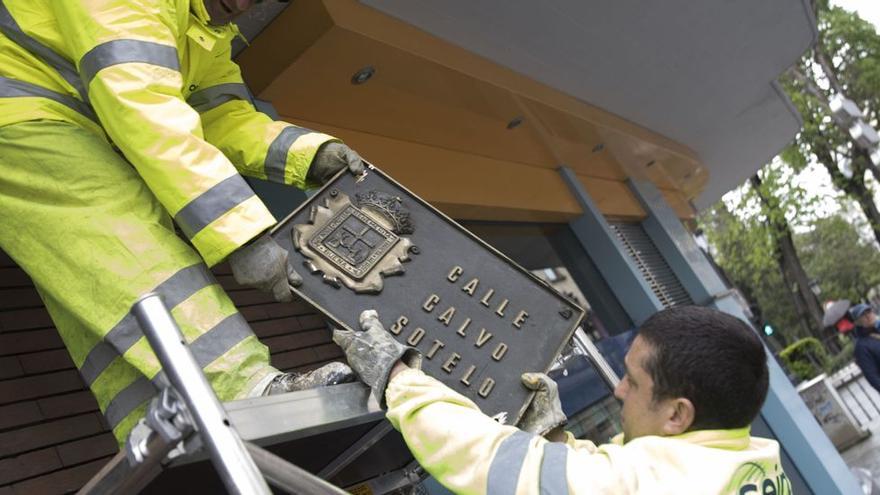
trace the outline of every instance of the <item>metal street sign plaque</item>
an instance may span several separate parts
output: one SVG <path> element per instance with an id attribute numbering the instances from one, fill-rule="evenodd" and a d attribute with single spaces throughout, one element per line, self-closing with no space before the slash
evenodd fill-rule
<path id="1" fill-rule="evenodd" d="M 494 416 L 503 413 L 511 424 L 519 419 L 530 398 L 530 392 L 520 382 L 520 374 L 527 371 L 546 371 L 583 318 L 583 310 L 374 167 L 370 165 L 365 176 L 357 178 L 343 171 L 271 231 L 274 238 L 290 253 L 291 261 L 305 280 L 296 292 L 341 328 L 359 329 L 358 316 L 365 309 L 376 309 L 383 324 L 398 340 L 418 348 L 423 353 L 423 370 L 474 401 L 484 413 Z"/>

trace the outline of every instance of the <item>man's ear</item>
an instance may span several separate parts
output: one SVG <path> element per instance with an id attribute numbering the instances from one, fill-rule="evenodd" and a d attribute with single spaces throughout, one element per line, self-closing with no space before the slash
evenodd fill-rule
<path id="1" fill-rule="evenodd" d="M 687 398 L 679 397 L 681 398 L 669 399 L 665 409 L 668 411 L 666 420 L 663 426 L 663 434 L 666 436 L 678 435 L 684 433 L 689 430 L 694 421 L 695 415 L 695 409 L 693 403 Z"/>

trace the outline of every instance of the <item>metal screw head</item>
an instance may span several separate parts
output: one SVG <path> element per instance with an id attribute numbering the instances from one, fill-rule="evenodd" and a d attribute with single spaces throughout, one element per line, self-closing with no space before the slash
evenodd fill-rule
<path id="1" fill-rule="evenodd" d="M 420 253 L 420 249 L 418 246 L 414 245 L 413 245 L 409 247 L 410 254 L 411 253 L 415 255 L 421 254 Z"/>
<path id="2" fill-rule="evenodd" d="M 359 70 L 353 75 L 351 79 L 351 83 L 355 85 L 359 85 L 364 83 L 371 79 L 375 72 L 375 68 L 369 65 L 364 67 Z"/>
<path id="3" fill-rule="evenodd" d="M 573 316 L 573 311 L 569 308 L 563 308 L 563 309 L 559 311 L 560 316 L 564 319 L 568 320 L 569 319 Z"/>
<path id="4" fill-rule="evenodd" d="M 520 126 L 524 121 L 524 118 L 521 116 L 516 116 L 508 122 L 508 123 L 506 127 L 508 130 L 516 129 L 515 128 Z"/>
<path id="5" fill-rule="evenodd" d="M 329 195 L 332 197 L 336 197 L 338 194 L 339 193 L 337 189 L 334 188 L 329 191 Z"/>

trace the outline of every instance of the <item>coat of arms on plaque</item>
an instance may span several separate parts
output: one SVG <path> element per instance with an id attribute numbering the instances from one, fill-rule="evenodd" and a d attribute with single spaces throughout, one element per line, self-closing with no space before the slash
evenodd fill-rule
<path id="1" fill-rule="evenodd" d="M 336 190 L 331 190 L 328 198 L 321 204 L 312 206 L 308 224 L 295 225 L 291 232 L 294 247 L 306 258 L 306 265 L 312 273 L 322 273 L 324 282 L 337 287 L 343 285 L 358 293 L 377 293 L 383 289 L 383 277 L 405 272 L 402 263 L 408 261 L 413 244 L 405 235 L 414 233 L 409 215 L 400 198 L 380 191 L 370 191 L 356 195 L 354 203 L 347 194 Z"/>

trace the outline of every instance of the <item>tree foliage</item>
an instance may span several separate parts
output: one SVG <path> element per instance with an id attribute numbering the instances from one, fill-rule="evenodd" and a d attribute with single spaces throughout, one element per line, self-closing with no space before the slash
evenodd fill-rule
<path id="1" fill-rule="evenodd" d="M 827 353 L 821 343 L 816 338 L 807 338 L 796 341 L 778 354 L 786 365 L 787 369 L 803 382 L 817 376 L 823 372 L 827 366 L 829 359 Z"/>
<path id="2" fill-rule="evenodd" d="M 814 220 L 812 231 L 796 236 L 795 242 L 808 273 L 818 281 L 822 291 L 822 298 L 827 300 L 848 299 L 855 302 L 864 299 L 869 289 L 880 283 L 880 253 L 873 243 L 862 238 L 859 231 L 859 226 L 841 215 Z"/>
<path id="3" fill-rule="evenodd" d="M 830 76 L 836 78 L 841 90 L 859 105 L 871 122 L 877 122 L 880 109 L 880 37 L 872 24 L 862 19 L 856 14 L 839 7 L 829 5 L 828 0 L 816 1 L 819 39 L 818 45 L 820 56 L 826 56 L 833 72 Z"/>
<path id="4" fill-rule="evenodd" d="M 791 236 L 790 223 L 800 218 L 813 215 L 814 199 L 791 178 L 795 171 L 779 162 L 766 167 L 761 173 L 758 185 L 748 183 L 738 189 L 727 201 L 721 201 L 702 214 L 699 221 L 714 252 L 715 258 L 730 280 L 752 304 L 752 310 L 758 319 L 769 323 L 789 341 L 818 334 L 818 330 L 809 316 L 804 314 L 804 304 L 798 301 L 787 274 L 782 268 L 784 264 L 779 244 L 781 237 Z"/>
<path id="5" fill-rule="evenodd" d="M 858 204 L 868 220 L 876 238 L 880 243 L 880 211 L 876 206 L 870 182 L 865 181 L 867 172 L 880 181 L 880 170 L 871 163 L 867 152 L 855 145 L 850 137 L 833 119 L 827 105 L 830 98 L 839 92 L 856 102 L 863 112 L 868 122 L 876 126 L 880 104 L 880 38 L 872 25 L 853 13 L 829 4 L 828 0 L 817 0 L 815 4 L 819 33 L 818 44 L 790 72 L 791 77 L 784 81 L 787 92 L 804 119 L 804 126 L 793 145 L 780 156 L 798 170 L 815 161 L 823 165 L 830 175 L 835 186 Z"/>
<path id="6" fill-rule="evenodd" d="M 793 144 L 784 150 L 775 162 L 767 166 L 746 184 L 700 217 L 700 222 L 714 251 L 715 258 L 731 280 L 753 305 L 760 319 L 770 323 L 791 342 L 800 338 L 823 336 L 815 328 L 817 299 L 806 289 L 811 280 L 819 281 L 823 299 L 863 300 L 869 288 L 880 283 L 879 255 L 875 243 L 860 236 L 860 230 L 869 227 L 880 244 L 880 213 L 874 200 L 873 184 L 880 180 L 880 171 L 832 117 L 828 104 L 833 95 L 840 94 L 854 100 L 864 113 L 865 120 L 876 128 L 880 117 L 880 38 L 872 25 L 846 10 L 830 5 L 828 0 L 815 0 L 814 5 L 820 33 L 818 43 L 783 79 L 786 90 L 804 119 L 804 126 Z M 826 169 L 835 187 L 849 200 L 858 205 L 868 222 L 864 226 L 852 221 L 853 215 L 828 217 L 815 194 L 797 186 L 797 175 L 806 172 L 816 163 Z"/>

